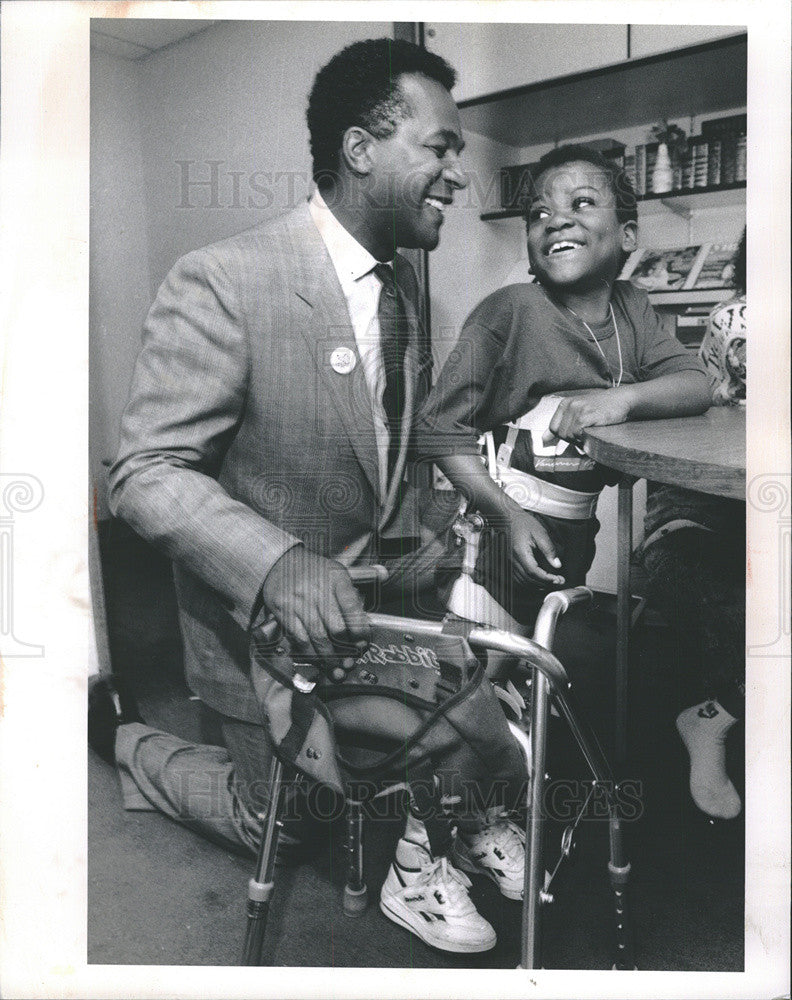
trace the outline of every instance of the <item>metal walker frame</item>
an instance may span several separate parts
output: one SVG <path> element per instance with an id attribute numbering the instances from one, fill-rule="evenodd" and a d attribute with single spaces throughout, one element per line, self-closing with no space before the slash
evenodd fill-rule
<path id="1" fill-rule="evenodd" d="M 546 774 L 548 720 L 552 703 L 568 726 L 593 777 L 592 792 L 600 787 L 608 805 L 610 854 L 607 867 L 613 894 L 616 948 L 612 968 L 623 970 L 634 969 L 627 891 L 631 867 L 624 854 L 621 822 L 618 811 L 618 788 L 602 748 L 577 706 L 567 672 L 551 651 L 559 618 L 570 606 L 593 598 L 587 587 L 549 593 L 539 611 L 532 639 L 492 626 L 471 624 L 465 638 L 473 650 L 503 653 L 528 666 L 530 695 L 529 726 L 531 759 L 527 775 L 526 857 L 522 912 L 521 969 L 540 968 L 542 909 L 554 901 L 548 887 L 563 861 L 571 854 L 576 827 L 588 802 L 588 798 L 574 823 L 563 831 L 561 855 L 552 875 L 545 876 L 545 820 L 543 802 Z M 283 787 L 283 764 L 274 758 L 270 771 L 271 807 L 265 817 L 255 873 L 249 882 L 243 965 L 261 965 L 265 930 L 274 886 L 274 869 L 279 834 Z M 363 869 L 363 804 L 347 799 L 348 875 L 344 893 L 344 912 L 351 917 L 364 911 L 368 901 Z M 388 629 L 412 638 L 441 634 L 444 623 L 370 613 L 372 627 Z M 367 567 L 350 574 L 358 583 L 381 577 L 381 567 Z M 470 537 L 460 531 L 456 532 L 470 545 Z M 272 631 L 272 622 L 263 627 Z"/>

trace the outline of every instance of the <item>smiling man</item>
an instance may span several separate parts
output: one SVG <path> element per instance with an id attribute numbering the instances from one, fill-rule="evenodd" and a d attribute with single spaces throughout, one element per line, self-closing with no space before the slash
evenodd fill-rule
<path id="1" fill-rule="evenodd" d="M 355 43 L 334 57 L 316 76 L 307 112 L 316 189 L 309 201 L 272 222 L 186 255 L 168 275 L 149 314 L 111 480 L 112 510 L 174 562 L 187 680 L 225 747 L 191 745 L 142 724 L 106 679 L 91 691 L 89 742 L 118 766 L 129 808 L 156 808 L 224 844 L 256 851 L 269 795 L 266 779 L 272 755 L 260 704 L 251 684 L 248 631 L 266 615 L 274 613 L 297 653 L 350 665 L 336 654 L 367 642 L 367 617 L 346 568 L 357 561 L 387 563 L 391 596 L 401 609 L 431 572 L 444 546 L 440 538 L 421 546 L 418 506 L 407 482 L 413 416 L 427 388 L 430 359 L 417 317 L 418 293 L 414 272 L 397 247 L 435 249 L 446 209 L 466 181 L 458 161 L 463 144 L 457 110 L 450 93 L 456 74 L 442 59 L 414 45 L 385 38 Z M 466 877 L 446 863 L 449 830 L 433 833 L 411 816 L 408 837 L 401 839 L 382 905 L 388 916 L 442 949 L 477 952 L 493 946 L 496 934 L 468 900 Z M 515 856 L 514 884 L 522 887 L 521 850 L 514 851 L 514 831 L 503 822 L 487 833 L 483 858 L 495 847 Z M 432 886 L 433 934 L 427 938 L 427 917 L 405 898 L 405 885 Z M 290 699 L 266 704 L 272 737 L 287 730 Z"/>

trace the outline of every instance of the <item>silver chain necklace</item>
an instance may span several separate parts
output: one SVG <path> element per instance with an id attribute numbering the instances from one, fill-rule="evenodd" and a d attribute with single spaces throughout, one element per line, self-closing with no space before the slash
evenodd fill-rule
<path id="1" fill-rule="evenodd" d="M 613 323 L 617 346 L 619 361 L 619 373 L 618 380 L 614 380 L 610 366 L 600 343 L 587 322 L 568 306 L 564 306 L 573 316 L 581 322 L 588 332 L 604 360 L 610 376 L 612 387 L 617 388 L 621 385 L 623 374 L 623 363 L 619 332 L 615 317 L 614 311 L 611 303 L 609 303 L 610 316 Z"/>

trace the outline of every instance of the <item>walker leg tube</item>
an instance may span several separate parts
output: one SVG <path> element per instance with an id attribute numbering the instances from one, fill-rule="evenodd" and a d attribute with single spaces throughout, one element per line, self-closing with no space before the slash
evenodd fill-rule
<path id="1" fill-rule="evenodd" d="M 259 850 L 255 875 L 248 882 L 247 925 L 242 964 L 246 966 L 260 966 L 261 962 L 264 934 L 265 934 L 271 897 L 274 887 L 273 876 L 279 836 L 280 824 L 279 816 L 283 786 L 282 777 L 283 766 L 278 759 L 274 757 L 270 772 L 270 805 L 266 818 Z"/>
<path id="2" fill-rule="evenodd" d="M 347 799 L 347 825 L 349 865 L 347 883 L 344 890 L 343 905 L 344 913 L 349 916 L 359 916 L 364 912 L 367 906 L 367 888 L 363 873 L 363 812 L 361 802 L 353 799 Z"/>
<path id="3" fill-rule="evenodd" d="M 573 691 L 554 691 L 555 705 L 569 727 L 594 778 L 610 791 L 614 784 L 613 773 L 597 737 L 580 712 Z"/>
<path id="4" fill-rule="evenodd" d="M 532 770 L 529 780 L 529 793 L 526 838 L 526 857 L 524 881 L 521 968 L 528 969 L 537 968 L 541 953 L 540 926 L 540 909 L 544 896 L 544 875 L 545 871 L 543 843 L 544 831 L 543 804 L 549 699 L 547 679 L 534 667 L 532 673 L 531 739 L 532 747 Z"/>
<path id="5" fill-rule="evenodd" d="M 630 970 L 635 969 L 628 902 L 628 886 L 630 867 L 624 853 L 621 822 L 618 813 L 618 802 L 617 787 L 614 783 L 611 770 L 596 738 L 575 708 L 571 692 L 560 694 L 556 699 L 563 716 L 569 725 L 596 781 L 606 794 L 609 812 L 610 854 L 608 866 L 610 880 L 614 895 L 616 941 L 615 970 Z"/>
<path id="6" fill-rule="evenodd" d="M 631 572 L 630 567 L 632 543 L 633 478 L 624 476 L 618 484 L 617 543 L 617 626 L 616 649 L 616 704 L 615 747 L 617 764 L 626 759 L 627 732 L 627 708 L 631 607 Z"/>
<path id="7" fill-rule="evenodd" d="M 628 899 L 628 884 L 630 872 L 630 865 L 624 857 L 620 819 L 616 813 L 617 803 L 614 799 L 610 804 L 610 860 L 608 866 L 609 875 L 614 895 L 616 951 L 614 965 L 615 970 L 631 970 L 635 969 Z"/>

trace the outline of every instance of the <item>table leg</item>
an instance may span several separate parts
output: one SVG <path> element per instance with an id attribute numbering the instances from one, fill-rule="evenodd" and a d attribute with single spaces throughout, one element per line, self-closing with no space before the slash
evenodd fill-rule
<path id="1" fill-rule="evenodd" d="M 626 759 L 627 739 L 627 729 L 629 646 L 631 619 L 631 580 L 630 569 L 632 550 L 632 532 L 633 486 L 635 479 L 625 475 L 620 481 L 618 487 L 617 543 L 617 625 L 616 648 L 616 684 L 615 757 L 619 763 Z"/>

